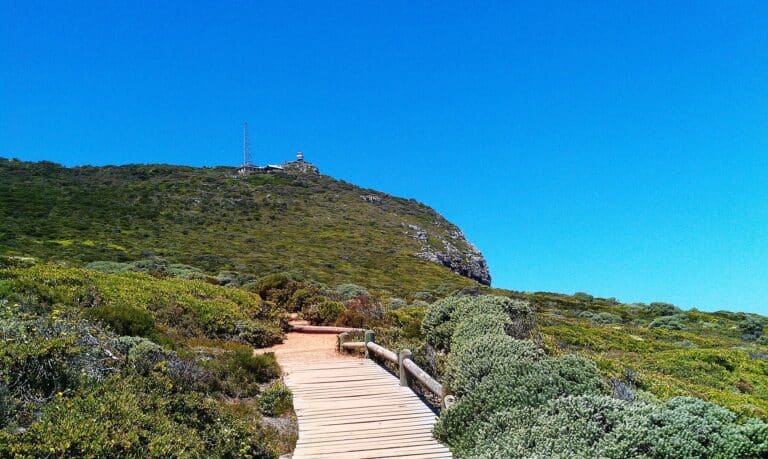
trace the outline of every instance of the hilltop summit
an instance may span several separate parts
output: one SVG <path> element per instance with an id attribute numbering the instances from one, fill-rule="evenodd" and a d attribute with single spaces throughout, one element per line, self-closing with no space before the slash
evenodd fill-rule
<path id="1" fill-rule="evenodd" d="M 84 264 L 95 261 L 131 261 L 154 255 L 201 269 L 214 276 L 229 271 L 255 276 L 278 272 L 290 272 L 331 284 L 351 282 L 372 288 L 405 294 L 418 291 L 447 293 L 458 288 L 490 283 L 489 269 L 481 253 L 466 239 L 459 228 L 422 203 L 355 186 L 320 174 L 317 167 L 301 158 L 265 173 L 250 173 L 237 178 L 230 167 L 203 168 L 163 165 L 139 165 L 67 168 L 50 162 L 29 163 L 0 159 L 0 255 L 30 256 L 51 260 L 66 260 Z"/>

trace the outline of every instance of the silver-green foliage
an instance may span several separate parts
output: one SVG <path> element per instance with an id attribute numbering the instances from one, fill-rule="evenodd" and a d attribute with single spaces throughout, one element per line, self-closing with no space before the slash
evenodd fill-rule
<path id="1" fill-rule="evenodd" d="M 454 394 L 460 396 L 469 393 L 488 376 L 495 373 L 502 373 L 513 364 L 522 362 L 527 365 L 541 358 L 543 354 L 541 350 L 530 341 L 517 340 L 504 334 L 488 334 L 469 341 L 459 346 L 450 354 L 446 365 L 445 376 L 445 382 Z"/>
<path id="2" fill-rule="evenodd" d="M 688 397 L 676 397 L 662 404 L 643 400 L 626 401 L 611 397 L 593 362 L 575 355 L 548 357 L 531 341 L 518 338 L 529 332 L 530 322 L 522 322 L 532 315 L 527 305 L 507 298 L 455 296 L 436 302 L 429 310 L 423 324 L 423 330 L 429 344 L 440 351 L 448 351 L 444 382 L 458 398 L 455 404 L 442 412 L 434 431 L 436 437 L 450 446 L 457 457 L 476 458 L 560 458 L 583 457 L 606 458 L 717 458 L 768 457 L 768 424 L 758 420 L 739 421 L 733 412 L 710 402 Z M 683 320 L 672 305 L 656 304 L 657 326 L 667 326 Z"/>
<path id="3" fill-rule="evenodd" d="M 731 412 L 711 403 L 688 397 L 676 397 L 661 406 L 642 402 L 628 403 L 602 395 L 588 395 L 556 398 L 538 409 L 524 408 L 508 409 L 495 414 L 475 433 L 478 440 L 465 456 L 474 458 L 589 457 L 618 459 L 627 458 L 750 458 L 765 457 L 767 429 L 764 423 L 757 421 L 738 424 Z"/>
<path id="4" fill-rule="evenodd" d="M 527 333 L 532 327 L 532 310 L 528 302 L 499 296 L 485 295 L 480 297 L 462 296 L 454 296 L 445 298 L 434 303 L 430 307 L 422 324 L 422 330 L 429 344 L 439 351 L 447 351 L 451 349 L 454 332 L 459 324 L 473 317 L 484 315 L 493 315 L 499 317 L 505 326 L 505 332 L 519 338 L 527 337 Z"/>

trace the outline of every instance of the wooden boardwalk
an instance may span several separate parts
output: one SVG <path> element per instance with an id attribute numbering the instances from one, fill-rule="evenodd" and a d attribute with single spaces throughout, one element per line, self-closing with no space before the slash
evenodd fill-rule
<path id="1" fill-rule="evenodd" d="M 295 409 L 299 426 L 299 439 L 292 457 L 296 459 L 311 459 L 336 458 L 342 459 L 383 458 L 452 458 L 450 451 L 433 438 L 431 432 L 437 416 L 409 389 L 400 386 L 398 379 L 371 360 L 335 353 L 335 335 L 316 335 L 289 333 L 284 343 L 268 349 L 258 351 L 274 351 L 284 372 L 284 381 L 293 392 Z"/>
<path id="2" fill-rule="evenodd" d="M 399 380 L 371 360 L 360 359 L 319 361 L 308 364 L 292 365 L 287 362 L 283 367 L 286 374 L 285 381 L 294 393 L 294 404 L 299 426 L 299 438 L 293 455 L 293 459 L 318 458 L 452 458 L 450 451 L 432 437 L 431 431 L 436 419 L 435 415 L 410 389 L 399 386 Z"/>

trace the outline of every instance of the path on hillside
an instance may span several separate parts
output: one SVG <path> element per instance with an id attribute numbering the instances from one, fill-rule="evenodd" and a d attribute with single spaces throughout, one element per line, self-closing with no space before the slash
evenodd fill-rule
<path id="1" fill-rule="evenodd" d="M 410 390 L 399 385 L 399 380 L 371 360 L 335 352 L 336 334 L 287 333 L 284 343 L 258 352 L 274 351 L 283 370 L 285 382 L 292 391 L 299 427 L 299 437 L 292 459 L 325 458 L 352 459 L 375 458 L 452 458 L 448 449 L 433 438 L 431 432 L 437 416 Z"/>

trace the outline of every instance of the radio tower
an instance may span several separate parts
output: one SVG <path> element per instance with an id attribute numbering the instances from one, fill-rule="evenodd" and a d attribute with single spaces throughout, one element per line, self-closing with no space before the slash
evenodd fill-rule
<path id="1" fill-rule="evenodd" d="M 252 166 L 251 159 L 248 129 L 248 125 L 247 120 L 244 124 L 243 147 L 243 166 Z"/>

